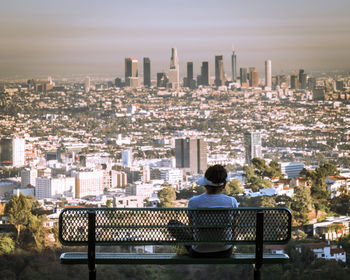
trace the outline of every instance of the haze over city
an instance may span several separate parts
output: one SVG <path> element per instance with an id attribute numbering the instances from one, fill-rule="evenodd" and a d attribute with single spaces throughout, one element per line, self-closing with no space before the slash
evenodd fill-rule
<path id="1" fill-rule="evenodd" d="M 238 55 L 238 67 L 255 66 L 262 74 L 265 60 L 270 58 L 273 62 L 273 72 L 288 72 L 303 68 L 309 71 L 348 71 L 350 60 L 349 50 L 350 46 L 350 19 L 348 15 L 350 8 L 350 2 L 346 0 L 324 1 L 317 0 L 303 1 L 225 1 L 134 1 L 130 2 L 112 1 L 9 1 L 3 2 L 0 12 L 0 78 L 26 77 L 54 75 L 85 74 L 102 74 L 116 76 L 124 74 L 124 57 L 150 57 L 152 62 L 152 76 L 169 68 L 170 47 L 177 47 L 180 64 L 180 75 L 184 77 L 185 61 L 193 61 L 198 70 L 200 61 L 207 60 L 213 66 L 215 55 L 224 54 L 225 69 L 229 69 L 232 44 Z"/>

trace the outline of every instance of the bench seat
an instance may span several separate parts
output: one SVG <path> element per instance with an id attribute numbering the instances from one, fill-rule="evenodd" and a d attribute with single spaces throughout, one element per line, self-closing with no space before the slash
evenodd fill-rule
<path id="1" fill-rule="evenodd" d="M 145 254 L 119 253 L 96 253 L 96 264 L 245 264 L 249 263 L 254 264 L 256 260 L 256 257 L 254 253 L 240 253 L 234 254 L 229 258 L 194 258 L 184 255 L 178 255 L 169 253 Z M 61 254 L 60 259 L 62 264 L 88 264 L 88 254 L 85 252 L 71 252 Z M 264 254 L 262 261 L 265 264 L 277 264 L 289 262 L 289 256 L 286 254 Z"/>

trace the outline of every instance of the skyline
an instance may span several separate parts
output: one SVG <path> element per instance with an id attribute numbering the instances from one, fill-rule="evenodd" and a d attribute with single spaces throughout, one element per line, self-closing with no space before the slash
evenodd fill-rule
<path id="1" fill-rule="evenodd" d="M 149 57 L 152 64 L 152 78 L 158 72 L 166 71 L 169 67 L 170 48 L 176 47 L 178 51 L 181 77 L 186 71 L 186 64 L 189 60 L 194 63 L 194 74 L 199 73 L 202 61 L 209 61 L 210 75 L 214 73 L 214 56 L 223 55 L 225 72 L 229 77 L 231 66 L 232 43 L 237 55 L 237 70 L 241 67 L 256 67 L 259 73 L 263 73 L 265 60 L 270 59 L 273 64 L 273 73 L 294 71 L 301 68 L 310 71 L 350 70 L 350 56 L 348 50 L 350 46 L 350 20 L 346 13 L 350 10 L 350 2 L 345 0 L 334 0 L 331 5 L 326 1 L 285 1 L 279 4 L 271 0 L 246 3 L 223 0 L 214 2 L 206 1 L 178 1 L 174 3 L 170 1 L 134 1 L 130 3 L 111 1 L 63 1 L 50 3 L 43 1 L 22 1 L 18 0 L 4 3 L 0 12 L 0 78 L 18 75 L 106 74 L 118 77 L 123 74 L 125 57 L 135 57 L 140 61 L 145 57 Z"/>

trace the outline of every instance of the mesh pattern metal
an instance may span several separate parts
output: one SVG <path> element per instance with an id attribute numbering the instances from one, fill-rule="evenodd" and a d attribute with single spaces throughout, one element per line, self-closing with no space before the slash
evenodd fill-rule
<path id="1" fill-rule="evenodd" d="M 86 208 L 82 209 L 66 209 L 60 214 L 59 229 L 59 237 L 62 244 L 67 245 L 88 245 L 88 211 L 95 211 L 96 215 L 96 244 L 101 245 L 116 244 L 114 245 L 161 244 L 212 244 L 216 243 L 227 244 L 241 242 L 254 243 L 256 238 L 256 215 L 258 211 L 264 211 L 264 242 L 271 243 L 285 243 L 290 239 L 291 229 L 291 214 L 287 208 L 248 208 L 224 209 L 209 209 L 163 208 L 154 209 L 146 208 L 131 209 L 127 208 Z"/>

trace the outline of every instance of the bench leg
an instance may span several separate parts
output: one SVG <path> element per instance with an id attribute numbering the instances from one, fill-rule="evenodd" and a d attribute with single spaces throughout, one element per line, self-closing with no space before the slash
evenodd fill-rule
<path id="1" fill-rule="evenodd" d="M 254 268 L 254 280 L 260 280 L 261 278 L 261 274 L 260 270 L 262 265 L 263 253 L 263 242 L 264 218 L 264 213 L 263 211 L 259 211 L 258 213 L 257 211 L 256 228 L 256 247 L 255 251 L 256 257 Z"/>
<path id="2" fill-rule="evenodd" d="M 95 257 L 95 228 L 96 212 L 94 211 L 88 211 L 88 260 L 89 276 L 89 280 L 96 280 L 96 276 Z"/>

